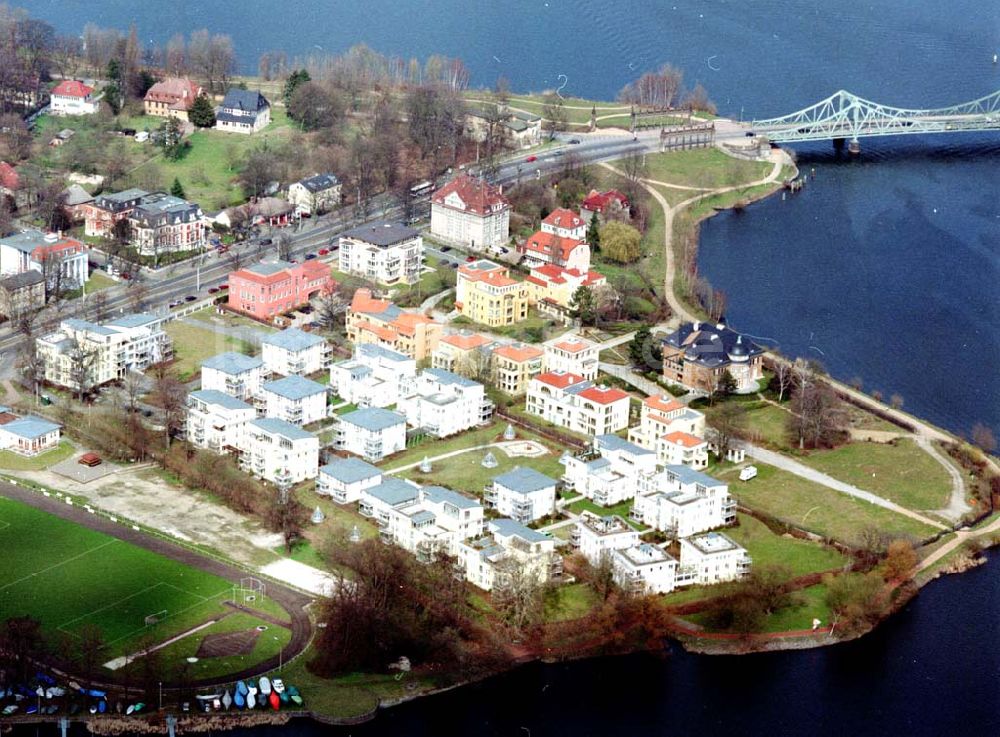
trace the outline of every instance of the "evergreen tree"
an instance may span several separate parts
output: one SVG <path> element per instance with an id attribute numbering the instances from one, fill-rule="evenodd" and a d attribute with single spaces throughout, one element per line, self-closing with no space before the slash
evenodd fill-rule
<path id="1" fill-rule="evenodd" d="M 186 199 L 185 191 L 179 179 L 180 178 L 175 178 L 171 186 L 170 190 L 170 194 L 174 196 L 182 199 Z"/>
<path id="2" fill-rule="evenodd" d="M 216 120 L 214 108 L 211 100 L 205 95 L 200 95 L 195 100 L 189 112 L 189 120 L 196 126 L 202 128 L 209 128 L 215 125 Z"/>
<path id="3" fill-rule="evenodd" d="M 283 98 L 286 106 L 288 105 L 295 90 L 304 83 L 311 81 L 311 77 L 306 69 L 300 69 L 292 72 L 288 77 L 285 83 L 283 91 Z"/>
<path id="4" fill-rule="evenodd" d="M 593 250 L 599 250 L 600 246 L 600 225 L 597 212 L 592 213 L 592 214 L 586 235 L 586 242 L 590 245 Z"/>
<path id="5" fill-rule="evenodd" d="M 653 338 L 649 326 L 643 326 L 637 330 L 632 340 L 628 345 L 629 357 L 632 365 L 644 370 L 658 370 L 662 364 L 662 352 L 658 343 Z"/>
<path id="6" fill-rule="evenodd" d="M 592 326 L 596 321 L 597 314 L 596 305 L 592 291 L 589 287 L 581 286 L 574 293 L 571 299 L 570 307 L 575 318 L 580 320 L 582 326 Z"/>

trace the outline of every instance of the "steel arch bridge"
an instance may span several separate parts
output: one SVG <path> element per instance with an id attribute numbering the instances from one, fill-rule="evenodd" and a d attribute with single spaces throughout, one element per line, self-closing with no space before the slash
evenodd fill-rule
<path id="1" fill-rule="evenodd" d="M 751 121 L 752 131 L 775 142 L 787 142 L 838 139 L 849 139 L 856 144 L 859 137 L 935 133 L 1000 130 L 1000 90 L 984 97 L 951 107 L 921 110 L 892 107 L 870 101 L 843 90 L 807 108 L 782 117 Z"/>

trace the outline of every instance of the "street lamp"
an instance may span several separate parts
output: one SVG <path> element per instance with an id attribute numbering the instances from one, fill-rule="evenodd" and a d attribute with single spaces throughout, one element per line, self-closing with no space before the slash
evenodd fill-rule
<path id="1" fill-rule="evenodd" d="M 277 642 L 279 642 L 279 666 L 278 671 L 281 672 L 283 665 L 283 648 L 280 644 L 279 638 L 277 636 L 273 636 L 273 639 Z"/>

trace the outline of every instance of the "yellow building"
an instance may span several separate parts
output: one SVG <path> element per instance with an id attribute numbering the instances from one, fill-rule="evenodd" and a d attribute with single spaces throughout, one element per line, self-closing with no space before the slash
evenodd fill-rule
<path id="1" fill-rule="evenodd" d="M 510 325 L 527 318 L 530 291 L 527 284 L 510 278 L 507 268 L 488 260 L 479 260 L 460 267 L 457 277 L 456 296 L 455 306 L 460 313 L 475 322 L 492 327 L 500 327 Z"/>
<path id="2" fill-rule="evenodd" d="M 428 358 L 437 347 L 444 326 L 425 315 L 405 312 L 387 300 L 376 299 L 372 297 L 370 290 L 362 288 L 356 291 L 346 315 L 346 330 L 348 339 L 355 344 L 375 344 L 394 350 L 418 361 Z"/>
<path id="3" fill-rule="evenodd" d="M 516 396 L 526 393 L 531 379 L 541 373 L 542 369 L 544 351 L 537 346 L 518 343 L 496 347 L 493 352 L 493 371 L 494 385 L 506 393 Z"/>

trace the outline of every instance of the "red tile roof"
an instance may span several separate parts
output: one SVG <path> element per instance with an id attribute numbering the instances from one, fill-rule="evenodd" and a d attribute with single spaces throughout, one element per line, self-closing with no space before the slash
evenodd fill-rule
<path id="1" fill-rule="evenodd" d="M 478 215 L 488 215 L 496 208 L 502 208 L 510 206 L 508 200 L 503 196 L 498 188 L 482 180 L 475 179 L 466 174 L 461 174 L 433 194 L 432 201 L 436 204 L 446 206 L 445 199 L 455 192 L 465 205 L 464 211 L 474 213 Z"/>
<path id="2" fill-rule="evenodd" d="M 523 244 L 523 251 L 550 256 L 555 255 L 555 260 L 564 262 L 568 260 L 572 251 L 581 246 L 582 242 L 575 239 L 562 237 L 542 231 L 537 231 Z"/>
<path id="3" fill-rule="evenodd" d="M 623 208 L 629 207 L 629 202 L 625 195 L 619 191 L 615 190 L 610 190 L 602 193 L 592 190 L 583 201 L 583 208 L 592 212 L 602 212 L 607 205 L 613 200 L 617 200 Z"/>
<path id="4" fill-rule="evenodd" d="M 689 448 L 697 447 L 706 443 L 706 441 L 690 434 L 680 431 L 675 431 L 665 435 L 661 438 L 670 443 Z"/>
<path id="5" fill-rule="evenodd" d="M 583 377 L 570 373 L 545 372 L 535 377 L 538 380 L 546 384 L 562 389 L 584 381 Z"/>
<path id="6" fill-rule="evenodd" d="M 153 85 L 146 94 L 144 99 L 148 101 L 167 103 L 172 109 L 189 110 L 195 99 L 203 92 L 202 88 L 190 79 L 174 78 L 168 78 Z"/>
<path id="7" fill-rule="evenodd" d="M 643 404 L 651 409 L 667 413 L 685 409 L 686 405 L 671 396 L 665 395 L 655 395 L 647 397 L 643 400 Z"/>
<path id="8" fill-rule="evenodd" d="M 584 225 L 584 220 L 572 211 L 564 208 L 558 208 L 550 213 L 542 222 L 548 225 L 559 228 L 572 230 L 580 227 Z"/>
<path id="9" fill-rule="evenodd" d="M 521 344 L 512 344 L 499 347 L 494 350 L 495 355 L 517 362 L 521 362 L 538 358 L 543 355 L 543 351 L 536 346 Z"/>
<path id="10" fill-rule="evenodd" d="M 576 353 L 596 347 L 596 344 L 577 337 L 575 338 L 567 339 L 554 344 L 554 347 L 565 351 L 569 353 Z"/>
<path id="11" fill-rule="evenodd" d="M 604 388 L 592 386 L 578 393 L 579 396 L 601 404 L 610 404 L 623 399 L 627 400 L 629 396 L 626 392 L 616 388 Z"/>
<path id="12" fill-rule="evenodd" d="M 70 97 L 85 98 L 92 93 L 95 89 L 80 81 L 74 80 L 64 80 L 52 89 L 50 94 L 54 96 L 56 95 Z"/>
<path id="13" fill-rule="evenodd" d="M 488 344 L 492 342 L 489 338 L 477 333 L 470 334 L 454 334 L 443 337 L 439 340 L 461 350 L 468 350 L 480 347 Z"/>

